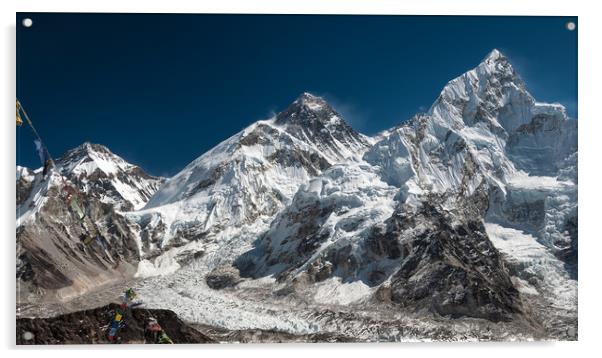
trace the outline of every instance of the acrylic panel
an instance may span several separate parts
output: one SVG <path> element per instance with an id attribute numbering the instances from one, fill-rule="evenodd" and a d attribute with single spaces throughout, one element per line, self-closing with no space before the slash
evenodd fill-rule
<path id="1" fill-rule="evenodd" d="M 212 343 L 577 340 L 578 217 L 577 204 L 577 17 L 145 14 L 17 13 L 16 314 L 16 344 L 151 344 Z"/>

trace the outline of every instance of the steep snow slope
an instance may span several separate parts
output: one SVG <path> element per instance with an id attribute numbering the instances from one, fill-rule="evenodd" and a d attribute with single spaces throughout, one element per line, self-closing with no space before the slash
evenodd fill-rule
<path id="1" fill-rule="evenodd" d="M 336 163 L 359 160 L 368 145 L 367 139 L 350 128 L 342 119 L 323 99 L 304 93 L 285 110 L 272 119 L 255 123 L 221 143 L 191 163 L 167 182 L 154 196 L 143 210 L 128 215 L 141 227 L 140 244 L 147 253 L 162 253 L 173 246 L 190 248 L 198 246 L 197 242 L 220 241 L 222 237 L 240 236 L 244 230 L 258 233 L 266 229 L 275 214 L 288 204 L 300 185 L 306 183 L 314 176 Z M 176 257 L 181 256 L 183 248 L 177 248 L 155 261 L 155 265 L 165 265 L 164 269 L 155 272 L 170 272 L 179 266 Z M 146 261 L 142 275 L 150 274 L 153 270 Z"/>
<path id="2" fill-rule="evenodd" d="M 85 191 L 90 193 L 104 203 L 112 204 L 117 211 L 127 211 L 141 209 L 155 193 L 164 180 L 163 178 L 155 178 L 142 171 L 139 167 L 129 163 L 113 153 L 107 148 L 101 145 L 89 143 L 84 144 L 68 152 L 57 162 L 58 170 L 65 176 L 72 180 Z"/>

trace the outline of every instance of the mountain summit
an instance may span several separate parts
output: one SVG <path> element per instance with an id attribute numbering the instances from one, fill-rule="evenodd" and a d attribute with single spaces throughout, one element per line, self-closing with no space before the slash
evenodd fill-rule
<path id="1" fill-rule="evenodd" d="M 319 121 L 326 125 L 330 123 L 334 124 L 340 120 L 340 115 L 322 98 L 306 92 L 300 95 L 294 102 L 290 104 L 288 108 L 281 112 L 277 115 L 275 123 L 280 125 L 293 123 L 298 124 L 308 124 L 312 121 Z"/>
<path id="2" fill-rule="evenodd" d="M 499 50 L 495 49 L 493 49 L 483 60 L 482 62 L 493 62 L 501 60 L 506 60 L 506 58 Z"/>
<path id="3" fill-rule="evenodd" d="M 326 155 L 332 157 L 336 161 L 353 156 L 361 152 L 366 148 L 368 143 L 365 137 L 358 133 L 346 123 L 341 114 L 337 112 L 322 98 L 306 92 L 298 97 L 288 108 L 278 114 L 275 119 L 274 124 L 284 126 L 285 130 L 297 139 L 309 142 Z"/>
<path id="4" fill-rule="evenodd" d="M 156 178 L 147 174 L 137 166 L 127 162 L 122 158 L 116 155 L 103 145 L 86 142 L 78 147 L 69 151 L 62 157 L 57 160 L 57 167 L 61 174 L 67 177 L 79 185 L 88 186 L 88 193 L 102 201 L 114 205 L 117 210 L 126 211 L 142 208 L 157 190 L 164 180 L 163 178 Z"/>

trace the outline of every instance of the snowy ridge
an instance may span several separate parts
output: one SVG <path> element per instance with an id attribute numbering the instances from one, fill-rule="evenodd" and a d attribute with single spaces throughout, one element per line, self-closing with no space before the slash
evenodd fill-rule
<path id="1" fill-rule="evenodd" d="M 99 187 L 98 197 L 102 202 L 112 204 L 117 210 L 124 211 L 135 210 L 143 207 L 160 186 L 164 179 L 150 176 L 145 173 L 138 167 L 127 162 L 102 145 L 88 143 L 84 144 L 68 152 L 57 161 L 57 170 L 83 187 L 85 191 L 95 191 L 94 186 L 98 187 L 102 184 L 102 193 Z"/>
<path id="2" fill-rule="evenodd" d="M 290 202 L 300 186 L 332 165 L 342 162 L 357 162 L 368 145 L 365 138 L 350 128 L 334 110 L 323 99 L 304 93 L 285 110 L 272 119 L 255 123 L 229 138 L 195 160 L 163 185 L 143 210 L 127 215 L 139 224 L 142 232 L 141 241 L 147 252 L 155 252 L 170 244 L 181 244 L 199 240 L 207 242 L 223 240 L 225 230 L 232 234 L 230 227 L 241 232 L 257 229 L 265 230 L 274 216 Z"/>

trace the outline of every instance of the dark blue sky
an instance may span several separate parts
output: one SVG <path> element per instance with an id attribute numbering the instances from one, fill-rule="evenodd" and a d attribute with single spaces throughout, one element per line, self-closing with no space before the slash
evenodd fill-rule
<path id="1" fill-rule="evenodd" d="M 428 108 L 449 80 L 476 66 L 491 49 L 497 48 L 509 58 L 526 82 L 529 90 L 540 101 L 559 102 L 567 106 L 570 115 L 577 117 L 577 31 L 567 31 L 565 24 L 577 18 L 559 17 L 443 17 L 421 16 L 335 16 L 81 14 L 19 13 L 17 19 L 17 95 L 30 114 L 52 155 L 56 157 L 87 140 L 107 145 L 111 150 L 155 175 L 173 175 L 196 157 L 249 124 L 283 109 L 303 91 L 325 96 L 357 131 L 369 134 L 391 127 Z M 17 130 L 17 164 L 39 167 L 30 131 L 23 126 Z M 24 16 L 33 18 L 32 28 L 19 26 Z"/>

